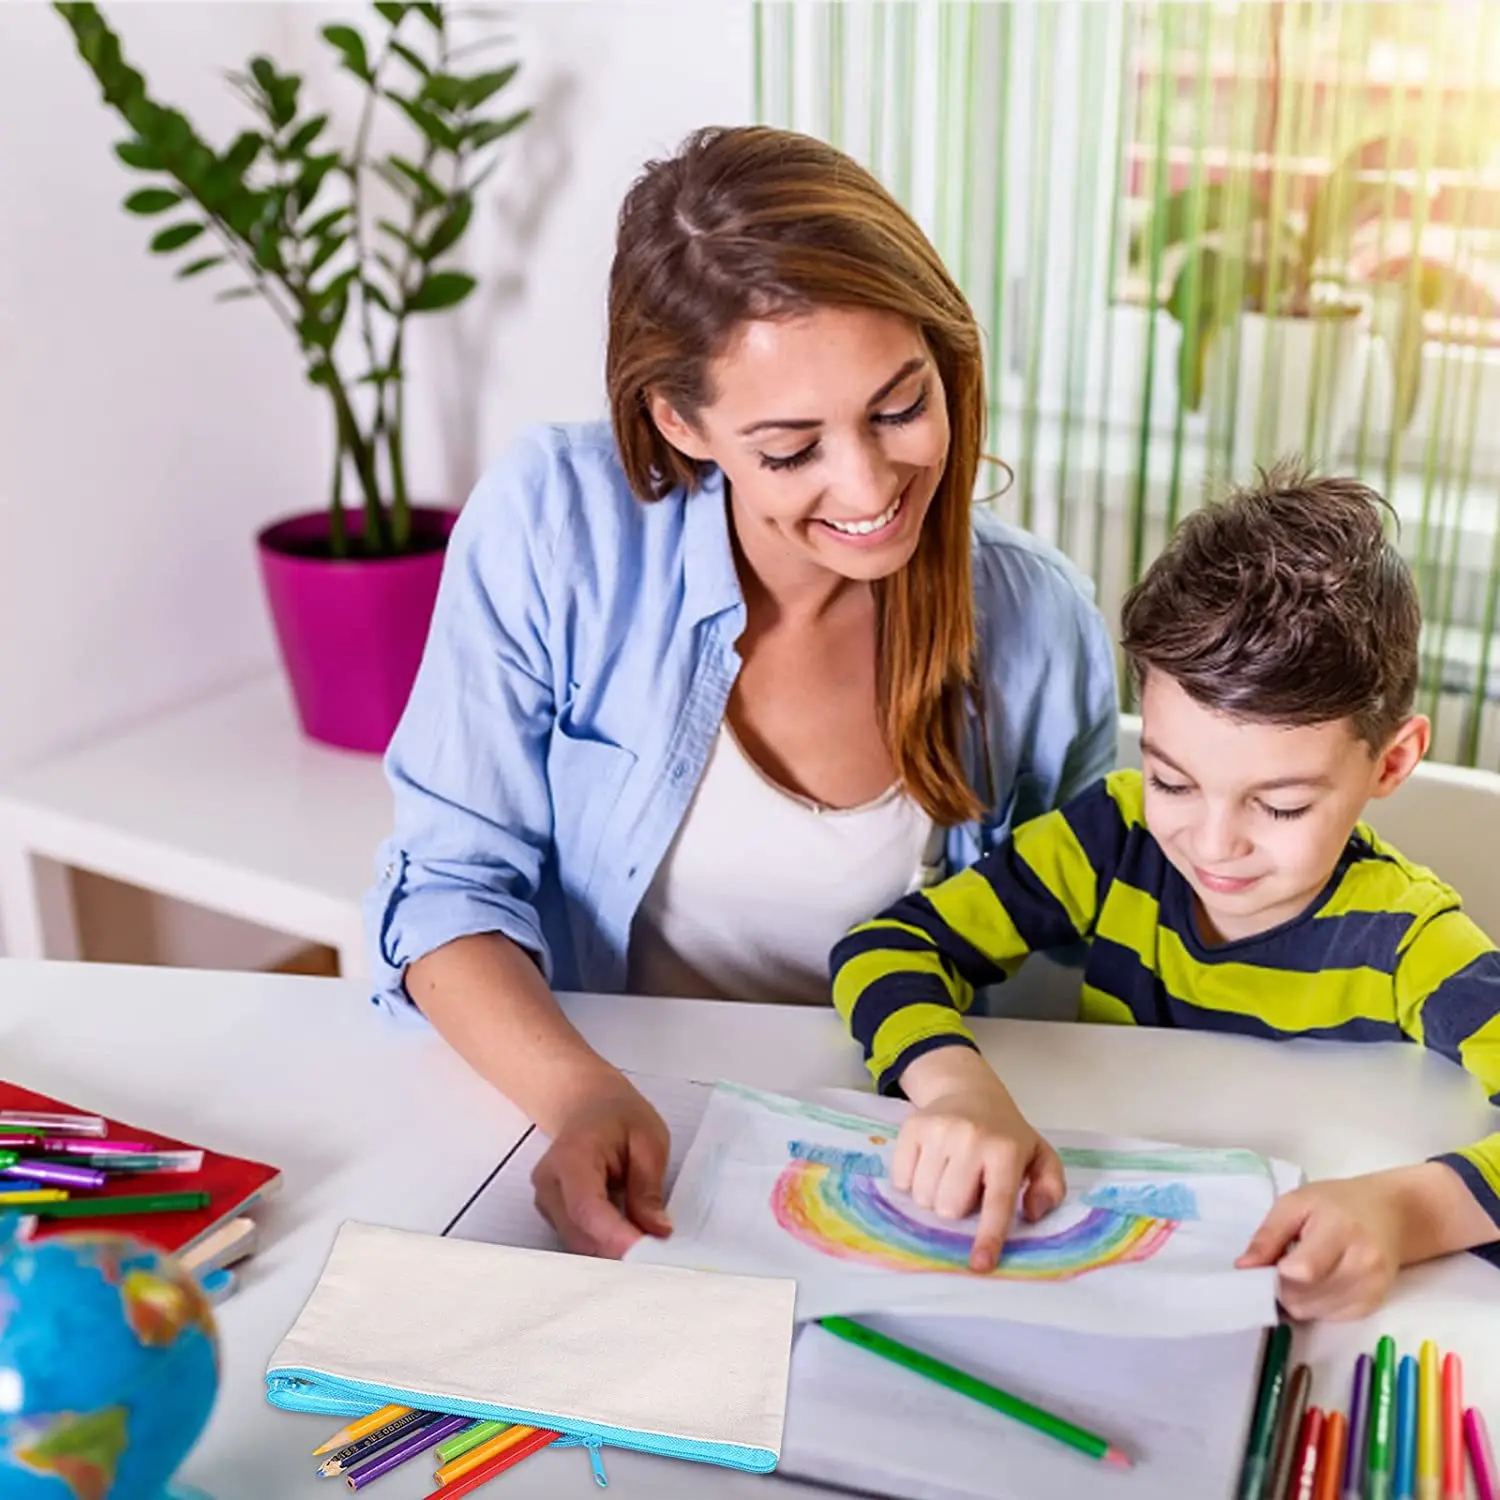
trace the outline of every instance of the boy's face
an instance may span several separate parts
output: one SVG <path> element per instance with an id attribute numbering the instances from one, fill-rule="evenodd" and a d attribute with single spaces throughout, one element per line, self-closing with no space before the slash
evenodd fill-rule
<path id="1" fill-rule="evenodd" d="M 1147 827 L 1195 893 L 1205 940 L 1229 941 L 1262 933 L 1300 914 L 1323 889 L 1368 801 L 1394 791 L 1421 759 L 1431 730 L 1420 715 L 1407 720 L 1378 755 L 1356 736 L 1348 719 L 1308 726 L 1286 727 L 1232 718 L 1197 704 L 1169 675 L 1148 671 L 1142 694 L 1142 749 Z"/>

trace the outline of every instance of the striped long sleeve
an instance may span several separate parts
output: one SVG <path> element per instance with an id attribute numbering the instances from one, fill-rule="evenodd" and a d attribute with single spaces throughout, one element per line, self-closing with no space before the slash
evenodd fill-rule
<path id="1" fill-rule="evenodd" d="M 1479 1081 L 1491 1103 L 1500 1106 L 1500 951 L 1461 910 L 1449 907 L 1414 928 L 1398 960 L 1395 977 L 1399 1024 L 1410 1037 L 1462 1066 Z M 1500 1134 L 1499 1130 L 1476 1143 L 1456 1149 L 1437 1158 L 1455 1170 L 1500 1229 Z M 1485 1257 L 1500 1260 L 1499 1244 Z"/>
<path id="2" fill-rule="evenodd" d="M 893 1092 L 906 1065 L 925 1052 L 947 1045 L 975 1045 L 963 1019 L 977 989 L 1007 978 L 1029 954 L 1091 936 L 1102 893 L 1111 879 L 1127 827 L 1116 798 L 1130 795 L 1128 773 L 1114 773 L 1060 808 L 1020 826 L 1011 837 L 968 869 L 928 889 L 907 896 L 870 921 L 855 927 L 835 948 L 831 957 L 833 1001 L 864 1053 L 879 1090 Z"/>

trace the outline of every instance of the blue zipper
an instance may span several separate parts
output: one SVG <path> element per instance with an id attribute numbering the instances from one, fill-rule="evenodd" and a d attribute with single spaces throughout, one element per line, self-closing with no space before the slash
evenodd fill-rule
<path id="1" fill-rule="evenodd" d="M 565 1441 L 556 1446 L 587 1447 L 597 1486 L 608 1486 L 600 1449 L 610 1446 L 671 1458 L 711 1463 L 748 1472 L 765 1473 L 774 1470 L 778 1459 L 774 1450 L 648 1434 L 611 1426 L 559 1420 L 548 1414 L 481 1402 L 456 1402 L 454 1398 L 392 1386 L 343 1380 L 308 1369 L 288 1367 L 266 1375 L 267 1397 L 270 1404 L 285 1410 L 343 1416 L 364 1414 L 389 1404 L 545 1428 L 561 1433 Z"/>

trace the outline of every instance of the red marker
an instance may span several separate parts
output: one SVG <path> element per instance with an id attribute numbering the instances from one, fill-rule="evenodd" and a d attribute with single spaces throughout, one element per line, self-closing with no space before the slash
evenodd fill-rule
<path id="1" fill-rule="evenodd" d="M 1291 1482 L 1286 1492 L 1286 1500 L 1315 1500 L 1320 1449 L 1324 1425 L 1324 1414 L 1319 1408 L 1309 1407 L 1305 1412 L 1298 1437 L 1291 1474 Z"/>

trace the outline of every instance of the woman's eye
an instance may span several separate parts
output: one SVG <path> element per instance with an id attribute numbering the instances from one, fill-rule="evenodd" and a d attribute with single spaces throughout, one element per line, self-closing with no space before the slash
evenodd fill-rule
<path id="1" fill-rule="evenodd" d="M 797 469 L 809 462 L 816 456 L 819 444 L 815 442 L 795 453 L 784 457 L 762 453 L 758 455 L 760 464 L 763 468 L 774 471 L 785 471 Z"/>
<path id="2" fill-rule="evenodd" d="M 925 386 L 913 402 L 907 407 L 897 412 L 878 414 L 874 419 L 877 423 L 890 426 L 902 426 L 915 420 L 926 411 L 928 400 L 928 392 Z"/>

